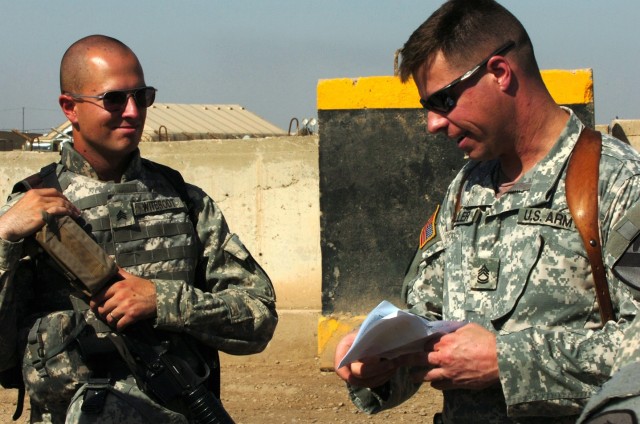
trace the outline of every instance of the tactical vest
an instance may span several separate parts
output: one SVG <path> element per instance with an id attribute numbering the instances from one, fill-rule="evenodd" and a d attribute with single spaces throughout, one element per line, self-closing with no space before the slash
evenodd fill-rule
<path id="1" fill-rule="evenodd" d="M 82 211 L 82 216 L 77 221 L 120 266 L 132 274 L 149 279 L 183 280 L 193 286 L 198 256 L 198 242 L 195 230 L 195 220 L 186 192 L 185 184 L 179 173 L 163 165 L 142 159 L 143 173 L 154 177 L 122 183 L 104 182 L 75 174 L 66 170 L 59 164 L 49 164 L 38 173 L 16 184 L 12 192 L 25 191 L 36 186 L 56 188 Z M 46 296 L 35 300 L 39 310 L 54 311 L 71 307 L 66 295 L 72 290 L 63 274 L 54 271 L 58 268 L 47 258 L 39 258 L 36 254 L 37 265 L 34 270 L 39 274 L 35 280 L 46 286 L 33 291 Z M 56 295 L 51 296 L 52 286 Z"/>
<path id="2" fill-rule="evenodd" d="M 120 266 L 132 274 L 148 279 L 183 280 L 192 285 L 196 284 L 196 267 L 198 262 L 199 244 L 195 230 L 195 219 L 186 191 L 186 185 L 178 172 L 142 158 L 143 166 L 140 179 L 123 183 L 104 182 L 67 171 L 61 164 L 51 164 L 43 168 L 39 173 L 17 184 L 13 191 L 24 191 L 34 187 L 55 187 L 83 212 L 77 221 Z M 76 338 L 93 351 L 89 355 L 83 354 L 83 359 L 93 354 L 106 355 L 102 359 L 117 357 L 110 344 L 86 343 L 83 338 L 88 331 L 92 337 L 110 331 L 108 327 L 96 319 L 81 298 L 52 259 L 40 252 L 33 255 L 34 291 L 33 306 L 35 310 L 55 315 L 55 322 L 60 320 L 56 311 L 74 312 L 84 319 L 70 317 L 64 321 L 69 326 L 62 336 L 54 335 L 51 329 L 40 323 L 40 317 L 34 317 L 35 323 L 29 330 L 25 366 L 30 373 L 24 372 L 25 381 L 32 380 L 34 375 L 45 378 L 63 374 L 46 366 L 47 361 L 61 352 L 71 359 L 54 358 L 49 364 L 64 363 L 71 368 L 81 369 L 76 378 L 87 380 L 86 366 L 72 352 Z M 212 372 L 208 381 L 209 389 L 219 396 L 219 372 L 217 353 L 211 349 L 201 348 Z M 57 393 L 44 393 L 42 404 L 49 409 Z M 179 349 L 183 339 L 178 335 L 168 335 L 171 345 Z M 34 384 L 31 389 L 27 382 L 32 401 L 40 397 L 31 391 L 45 385 Z M 76 375 L 64 382 L 72 395 L 73 380 Z M 202 365 L 197 357 L 190 360 L 194 369 Z M 102 346 L 112 351 L 101 352 Z M 126 367 L 122 363 L 122 371 L 127 374 Z"/>
<path id="3" fill-rule="evenodd" d="M 187 199 L 182 199 L 171 182 L 166 181 L 162 174 L 155 173 L 155 179 L 142 182 L 138 180 L 123 183 L 103 182 L 63 171 L 59 178 L 62 191 L 82 212 L 85 228 L 106 251 L 115 258 L 117 264 L 128 271 L 144 278 L 153 279 L 185 280 L 190 284 L 194 284 L 194 275 L 198 252 L 194 224 L 190 219 Z M 155 170 L 160 166 L 144 159 L 143 164 L 145 170 Z"/>

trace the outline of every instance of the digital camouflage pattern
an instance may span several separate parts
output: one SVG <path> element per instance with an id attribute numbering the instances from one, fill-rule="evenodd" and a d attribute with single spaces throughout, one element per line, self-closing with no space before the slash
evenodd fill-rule
<path id="1" fill-rule="evenodd" d="M 64 146 L 58 170 L 58 180 L 65 195 L 82 210 L 81 224 L 123 269 L 131 273 L 154 281 L 157 292 L 157 316 L 153 326 L 171 336 L 172 346 L 180 347 L 182 335 L 187 334 L 210 356 L 216 349 L 233 354 L 249 354 L 264 350 L 276 327 L 275 296 L 271 282 L 235 234 L 230 232 L 222 213 L 213 200 L 197 187 L 187 184 L 188 201 L 184 202 L 176 188 L 158 166 L 135 154 L 120 183 L 99 181 L 97 174 L 71 146 Z M 69 295 L 82 296 L 71 287 L 52 262 L 26 240 L 14 243 L 0 239 L 0 370 L 21 362 L 19 350 L 26 345 L 26 334 L 36 319 L 56 311 L 73 310 Z M 63 422 L 64 418 L 49 412 L 46 407 L 32 401 L 32 422 Z M 10 197 L 7 205 L 0 209 L 0 215 L 19 199 L 19 194 Z M 110 369 L 110 373 L 127 377 L 127 371 Z M 55 396 L 57 392 L 53 384 L 49 389 Z M 196 218 L 195 229 L 189 216 Z M 115 360 L 113 367 L 124 365 Z"/>
<path id="2" fill-rule="evenodd" d="M 444 391 L 443 422 L 474 422 L 497 423 L 520 422 L 546 422 L 553 416 L 555 422 L 574 422 L 591 394 L 609 377 L 615 353 L 623 337 L 623 330 L 638 312 L 640 293 L 621 282 L 611 270 L 614 259 L 607 255 L 607 242 L 614 226 L 640 195 L 640 156 L 629 146 L 604 135 L 600 166 L 599 207 L 608 281 L 618 322 L 608 322 L 602 329 L 594 290 L 594 284 L 585 250 L 566 203 L 564 180 L 566 165 L 583 125 L 573 112 L 557 143 L 545 158 L 519 180 L 508 192 L 496 199 L 498 161 L 468 163 L 451 184 L 437 220 L 436 237 L 424 246 L 405 279 L 403 293 L 411 312 L 433 319 L 457 320 L 477 323 L 496 333 L 501 385 L 482 391 L 455 390 Z M 390 396 L 385 403 L 366 390 L 352 390 L 352 395 L 364 410 L 373 411 L 395 406 L 416 391 L 415 385 L 401 378 L 391 380 Z M 461 211 L 454 217 L 454 206 L 462 183 Z"/>
<path id="3" fill-rule="evenodd" d="M 83 424 L 95 423 L 96 415 L 100 417 L 99 424 L 147 424 L 151 423 L 164 424 L 188 424 L 187 419 L 182 415 L 162 407 L 151 400 L 131 380 L 117 381 L 114 385 L 106 384 L 86 384 L 81 387 L 73 398 L 67 412 L 65 424 Z M 82 411 L 85 393 L 92 390 L 106 390 L 107 392 L 102 411 L 98 414 L 88 414 Z"/>
<path id="4" fill-rule="evenodd" d="M 45 410 L 49 411 L 53 414 L 64 416 L 68 407 L 69 399 L 73 397 L 81 382 L 90 378 L 91 372 L 82 359 L 78 349 L 66 349 L 57 354 L 53 355 L 55 347 L 73 342 L 72 335 L 80 323 L 72 310 L 54 312 L 38 319 L 29 331 L 22 369 L 23 377 L 31 402 L 40 405 Z M 44 356 L 51 354 L 51 358 L 44 360 Z"/>
<path id="5" fill-rule="evenodd" d="M 590 399 L 578 422 L 591 424 L 600 423 L 637 423 L 640 416 L 640 372 L 640 320 L 636 319 L 625 332 L 625 337 L 617 354 L 614 362 L 612 379 L 604 384 L 601 390 Z M 636 421 L 629 420 L 630 415 L 634 417 Z"/>

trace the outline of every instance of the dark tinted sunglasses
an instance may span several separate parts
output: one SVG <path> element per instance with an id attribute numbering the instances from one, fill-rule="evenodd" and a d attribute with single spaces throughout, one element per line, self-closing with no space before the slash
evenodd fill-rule
<path id="1" fill-rule="evenodd" d="M 457 84 L 470 78 L 480 70 L 484 68 L 490 59 L 494 56 L 503 54 L 516 45 L 514 41 L 509 41 L 494 51 L 482 61 L 461 76 L 457 78 L 441 89 L 435 92 L 426 99 L 420 99 L 421 104 L 426 110 L 442 113 L 447 113 L 455 107 L 457 99 L 457 97 L 451 92 Z"/>
<path id="2" fill-rule="evenodd" d="M 128 101 L 129 97 L 133 97 L 137 107 L 140 108 L 146 108 L 152 105 L 155 99 L 155 94 L 157 90 L 153 87 L 142 87 L 129 90 L 120 90 L 108 91 L 99 95 L 87 95 L 72 93 L 65 93 L 75 99 L 80 100 L 86 98 L 101 100 L 103 101 L 103 106 L 107 111 L 114 112 L 119 111 L 125 108 Z"/>

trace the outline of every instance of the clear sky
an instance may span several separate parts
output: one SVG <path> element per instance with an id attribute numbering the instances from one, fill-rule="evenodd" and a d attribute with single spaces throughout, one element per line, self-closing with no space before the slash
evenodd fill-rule
<path id="1" fill-rule="evenodd" d="M 201 103 L 238 104 L 286 130 L 292 117 L 316 117 L 316 86 L 319 79 L 393 74 L 393 53 L 442 1 L 438 0 L 322 0 L 238 0 L 234 1 L 200 0 L 175 1 L 157 0 L 64 1 L 56 0 L 1 0 L 3 41 L 0 47 L 0 129 L 46 130 L 63 122 L 64 118 L 57 105 L 59 60 L 68 45 L 86 35 L 100 33 L 118 38 L 134 50 L 143 64 L 147 83 L 158 88 L 157 101 L 168 103 Z M 594 68 L 596 122 L 606 124 L 616 117 L 623 119 L 640 119 L 640 1 L 634 0 L 502 0 L 503 4 L 523 22 L 533 41 L 541 69 Z"/>

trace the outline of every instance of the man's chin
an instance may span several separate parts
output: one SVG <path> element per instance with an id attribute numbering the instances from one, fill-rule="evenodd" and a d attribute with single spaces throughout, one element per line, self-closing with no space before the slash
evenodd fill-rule
<path id="1" fill-rule="evenodd" d="M 125 139 L 120 139 L 106 147 L 105 152 L 108 155 L 114 158 L 119 157 L 124 157 L 128 156 L 132 153 L 138 149 L 139 141 L 134 139 L 124 138 Z"/>
<path id="2" fill-rule="evenodd" d="M 123 137 L 116 141 L 116 150 L 128 151 L 132 151 L 136 149 L 140 142 L 140 135 L 129 137 Z"/>
<path id="3" fill-rule="evenodd" d="M 486 154 L 486 152 L 483 152 L 475 150 L 472 150 L 468 151 L 464 151 L 465 159 L 468 159 L 479 162 L 483 161 L 487 161 L 493 159 L 490 155 Z"/>
<path id="4" fill-rule="evenodd" d="M 481 160 L 481 155 L 477 151 L 470 149 L 464 149 L 463 152 L 466 159 L 476 160 Z"/>

